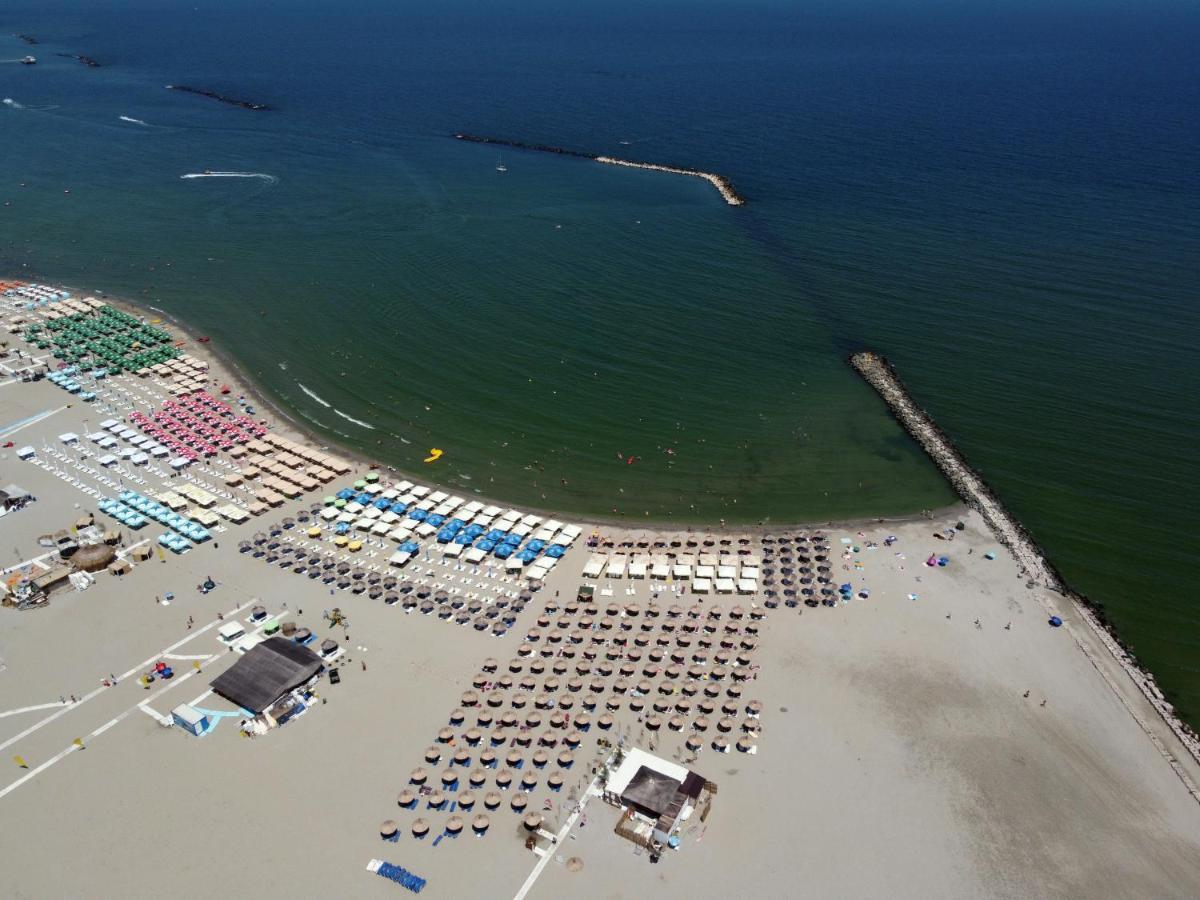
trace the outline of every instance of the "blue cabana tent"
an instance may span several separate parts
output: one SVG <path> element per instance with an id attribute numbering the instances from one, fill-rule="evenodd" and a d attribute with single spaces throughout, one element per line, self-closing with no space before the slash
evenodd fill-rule
<path id="1" fill-rule="evenodd" d="M 454 539 L 455 543 L 466 546 L 471 544 L 473 540 L 472 536 L 466 532 L 462 532 L 457 534 Z"/>
<path id="2" fill-rule="evenodd" d="M 496 545 L 494 541 L 484 539 L 474 546 L 478 549 L 487 552 L 492 551 Z"/>
<path id="3" fill-rule="evenodd" d="M 562 557 L 566 551 L 566 548 L 561 545 L 554 544 L 547 549 L 545 555 L 551 558 L 557 559 Z"/>
<path id="4" fill-rule="evenodd" d="M 493 552 L 496 557 L 500 559 L 506 559 L 512 555 L 513 549 L 509 544 L 500 544 Z"/>
<path id="5" fill-rule="evenodd" d="M 419 549 L 419 545 L 415 542 L 410 541 L 401 544 L 398 548 L 398 551 L 408 553 L 416 553 Z"/>

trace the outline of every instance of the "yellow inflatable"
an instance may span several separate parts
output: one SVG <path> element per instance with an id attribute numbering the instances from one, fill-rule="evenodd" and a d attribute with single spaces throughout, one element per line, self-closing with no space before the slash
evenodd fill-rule
<path id="1" fill-rule="evenodd" d="M 443 454 L 443 450 L 436 448 L 432 448 L 429 452 L 430 455 L 424 459 L 424 463 L 432 463 L 438 460 Z"/>

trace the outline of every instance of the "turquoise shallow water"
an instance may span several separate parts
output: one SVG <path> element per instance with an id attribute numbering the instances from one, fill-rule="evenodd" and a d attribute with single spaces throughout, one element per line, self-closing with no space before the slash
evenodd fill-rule
<path id="1" fill-rule="evenodd" d="M 409 469 L 434 445 L 447 451 L 432 475 L 458 488 L 574 513 L 709 522 L 791 521 L 914 512 L 952 499 L 939 476 L 843 363 L 848 351 L 870 345 L 891 357 L 912 389 L 1042 542 L 1073 585 L 1099 600 L 1187 714 L 1200 712 L 1200 612 L 1193 595 L 1197 390 L 1198 134 L 1194 12 L 1161 4 L 1132 17 L 1059 8 L 1001 15 L 866 4 L 849 10 L 694 7 L 684 25 L 669 10 L 449 7 L 438 13 L 317 2 L 289 16 L 226 0 L 201 11 L 137 2 L 64 13 L 47 4 L 5 10 L 0 31 L 39 34 L 38 48 L 0 39 L 0 59 L 37 51 L 38 67 L 0 66 L 0 201 L 0 267 L 151 301 L 214 336 L 279 403 L 329 437 Z M 711 169 L 729 175 L 750 205 L 732 210 L 703 182 L 526 153 L 506 152 L 501 176 L 494 150 L 448 139 L 458 129 Z M 196 84 L 277 107 L 259 114 L 164 90 L 166 82 Z M 269 174 L 272 179 L 180 179 L 204 169 Z M 54 53 L 87 52 L 105 65 L 91 70 Z"/>

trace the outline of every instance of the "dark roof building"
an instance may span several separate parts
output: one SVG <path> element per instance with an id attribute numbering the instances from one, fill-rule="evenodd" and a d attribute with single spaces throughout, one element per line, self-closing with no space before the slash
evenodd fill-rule
<path id="1" fill-rule="evenodd" d="M 210 684 L 214 691 L 247 711 L 258 714 L 274 705 L 283 695 L 304 683 L 324 667 L 320 658 L 308 648 L 282 636 L 274 636 L 255 646 L 231 667 L 213 680 Z"/>

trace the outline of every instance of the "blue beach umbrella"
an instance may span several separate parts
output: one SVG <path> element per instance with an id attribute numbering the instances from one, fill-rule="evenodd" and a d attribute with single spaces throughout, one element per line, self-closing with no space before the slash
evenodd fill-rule
<path id="1" fill-rule="evenodd" d="M 534 550 L 527 549 L 518 554 L 518 558 L 524 563 L 527 564 L 532 562 L 539 555 Z"/>
<path id="2" fill-rule="evenodd" d="M 416 553 L 419 549 L 419 545 L 415 542 L 408 541 L 399 546 L 399 551 L 407 553 Z"/>
<path id="3" fill-rule="evenodd" d="M 469 533 L 463 532 L 457 535 L 454 539 L 454 543 L 465 546 L 472 544 L 473 538 Z"/>
<path id="4" fill-rule="evenodd" d="M 491 552 L 496 545 L 495 542 L 489 539 L 484 539 L 474 546 L 478 549 L 485 552 Z"/>
<path id="5" fill-rule="evenodd" d="M 503 560 L 512 555 L 513 549 L 510 545 L 502 544 L 493 551 L 493 552 L 496 557 Z"/>
<path id="6" fill-rule="evenodd" d="M 436 527 L 442 525 L 445 520 L 445 516 L 434 514 L 428 516 L 426 520 L 428 524 Z"/>
<path id="7" fill-rule="evenodd" d="M 561 558 L 565 552 L 565 548 L 556 544 L 548 548 L 545 555 L 552 558 Z"/>
<path id="8" fill-rule="evenodd" d="M 375 508 L 381 511 L 389 509 L 391 502 L 384 498 L 376 499 L 373 504 Z"/>
<path id="9" fill-rule="evenodd" d="M 473 538 L 477 537 L 485 532 L 485 530 L 483 526 L 476 524 L 467 525 L 465 532 Z"/>

